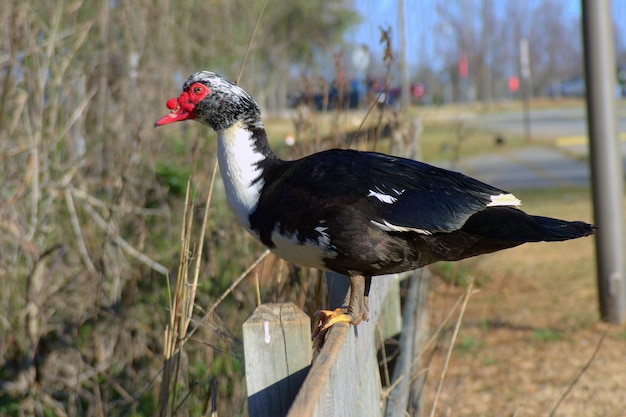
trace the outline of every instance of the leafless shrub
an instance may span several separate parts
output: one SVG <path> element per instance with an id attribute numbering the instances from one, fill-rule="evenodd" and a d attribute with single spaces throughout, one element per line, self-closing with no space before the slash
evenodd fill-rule
<path id="1" fill-rule="evenodd" d="M 213 167 L 202 155 L 211 154 L 214 145 L 205 139 L 200 126 L 188 125 L 182 131 L 156 132 L 151 127 L 170 92 L 178 90 L 185 76 L 210 62 L 209 68 L 233 76 L 243 56 L 262 3 L 228 1 L 183 3 L 170 1 L 100 2 L 65 0 L 56 2 L 8 0 L 0 5 L 0 170 L 0 276 L 4 277 L 0 300 L 0 415 L 153 415 L 159 406 L 158 391 L 162 376 L 163 330 L 170 321 L 168 314 L 176 314 L 182 334 L 194 334 L 193 342 L 180 349 L 183 339 L 173 338 L 180 355 L 178 384 L 169 386 L 172 401 L 167 412 L 190 413 L 207 407 L 206 397 L 211 384 L 221 410 L 245 410 L 245 387 L 243 383 L 239 326 L 257 299 L 251 279 L 228 291 L 229 296 L 218 306 L 210 308 L 234 278 L 261 253 L 260 246 L 231 223 L 224 202 L 217 198 L 208 217 L 202 206 L 185 214 L 197 225 L 206 222 L 204 238 L 195 226 L 189 234 L 190 241 L 204 243 L 182 249 L 179 231 L 184 204 L 180 192 L 191 173 L 195 184 L 208 185 Z M 290 287 L 304 306 L 308 288 L 289 278 L 298 275 L 277 261 L 255 269 L 263 283 L 280 272 L 279 284 L 261 285 L 262 300 L 291 298 Z M 178 269 L 180 248 L 205 262 L 200 275 L 192 280 L 193 288 L 179 311 L 168 297 L 167 285 L 184 276 Z M 261 47 L 251 48 L 248 74 L 263 73 Z M 189 201 L 202 201 L 207 189 L 191 188 Z M 207 30 L 207 21 L 220 22 L 219 30 Z M 273 9 L 269 16 L 280 25 L 281 14 Z M 265 31 L 259 39 L 265 42 L 277 41 Z M 253 76 L 244 77 L 244 84 L 260 84 Z M 278 56 L 294 44 L 284 41 Z"/>

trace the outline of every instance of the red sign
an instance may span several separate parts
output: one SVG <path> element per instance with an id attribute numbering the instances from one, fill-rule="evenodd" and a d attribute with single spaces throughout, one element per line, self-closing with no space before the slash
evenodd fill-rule
<path id="1" fill-rule="evenodd" d="M 411 92 L 414 98 L 421 98 L 424 94 L 425 90 L 424 85 L 421 83 L 416 83 L 418 84 L 414 84 L 411 88 Z"/>
<path id="2" fill-rule="evenodd" d="M 464 53 L 462 53 L 460 58 L 459 61 L 459 77 L 462 79 L 468 78 L 469 72 L 469 68 L 467 55 Z"/>
<path id="3" fill-rule="evenodd" d="M 510 91 L 514 93 L 518 91 L 520 86 L 519 78 L 516 76 L 511 76 L 508 81 L 508 87 Z"/>

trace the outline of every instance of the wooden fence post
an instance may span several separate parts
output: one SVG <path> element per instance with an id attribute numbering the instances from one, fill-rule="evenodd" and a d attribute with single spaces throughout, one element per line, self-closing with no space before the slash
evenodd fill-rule
<path id="1" fill-rule="evenodd" d="M 430 272 L 425 268 L 421 268 L 410 273 L 403 315 L 403 328 L 400 338 L 400 352 L 394 367 L 391 383 L 394 388 L 389 392 L 385 417 L 401 417 L 406 415 L 417 416 L 421 415 L 420 399 L 426 374 L 419 372 L 422 364 L 421 356 L 428 340 L 428 290 L 430 279 Z"/>
<path id="2" fill-rule="evenodd" d="M 382 303 L 394 278 L 390 276 L 383 276 L 372 279 L 369 303 L 369 321 L 363 322 L 357 326 L 341 323 L 335 325 L 327 333 L 321 350 L 315 359 L 311 370 L 287 417 L 327 417 L 342 416 L 381 417 L 383 413 L 381 394 L 381 385 L 376 352 L 377 323 L 382 309 Z M 349 286 L 347 276 L 326 272 L 331 298 L 329 305 L 332 308 L 346 304 L 345 296 Z"/>
<path id="3" fill-rule="evenodd" d="M 311 329 L 309 317 L 292 303 L 272 304 L 259 305 L 243 325 L 243 334 L 249 413 L 249 417 L 286 416 L 290 407 L 300 388 L 309 370 L 312 358 Z"/>

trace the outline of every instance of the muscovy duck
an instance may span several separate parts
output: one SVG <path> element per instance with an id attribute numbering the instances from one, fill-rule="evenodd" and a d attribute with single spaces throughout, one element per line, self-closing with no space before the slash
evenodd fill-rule
<path id="1" fill-rule="evenodd" d="M 567 221 L 527 214 L 518 208 L 520 202 L 514 195 L 464 175 L 416 161 L 379 153 L 335 149 L 319 152 L 297 160 L 287 161 L 279 159 L 270 148 L 257 102 L 241 88 L 213 72 L 201 71 L 187 78 L 180 97 L 168 100 L 169 113 L 157 121 L 156 126 L 187 120 L 196 120 L 214 129 L 218 138 L 218 160 L 229 203 L 239 222 L 252 234 L 281 258 L 299 265 L 337 272 L 349 276 L 351 290 L 348 308 L 326 311 L 319 332 L 339 322 L 358 324 L 368 316 L 367 300 L 372 276 L 394 273 L 415 269 L 439 261 L 453 261 L 517 246 L 526 242 L 562 241 L 594 234 L 594 226 L 581 221 Z"/>

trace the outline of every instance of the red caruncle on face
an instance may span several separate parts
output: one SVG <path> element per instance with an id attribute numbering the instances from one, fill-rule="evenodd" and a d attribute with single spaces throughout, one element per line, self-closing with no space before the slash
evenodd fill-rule
<path id="1" fill-rule="evenodd" d="M 195 106 L 199 103 L 211 93 L 211 90 L 205 85 L 201 83 L 194 83 L 177 98 L 172 98 L 167 101 L 167 108 L 171 110 L 171 112 L 164 116 L 155 123 L 156 126 L 159 126 L 176 122 L 195 118 Z"/>

